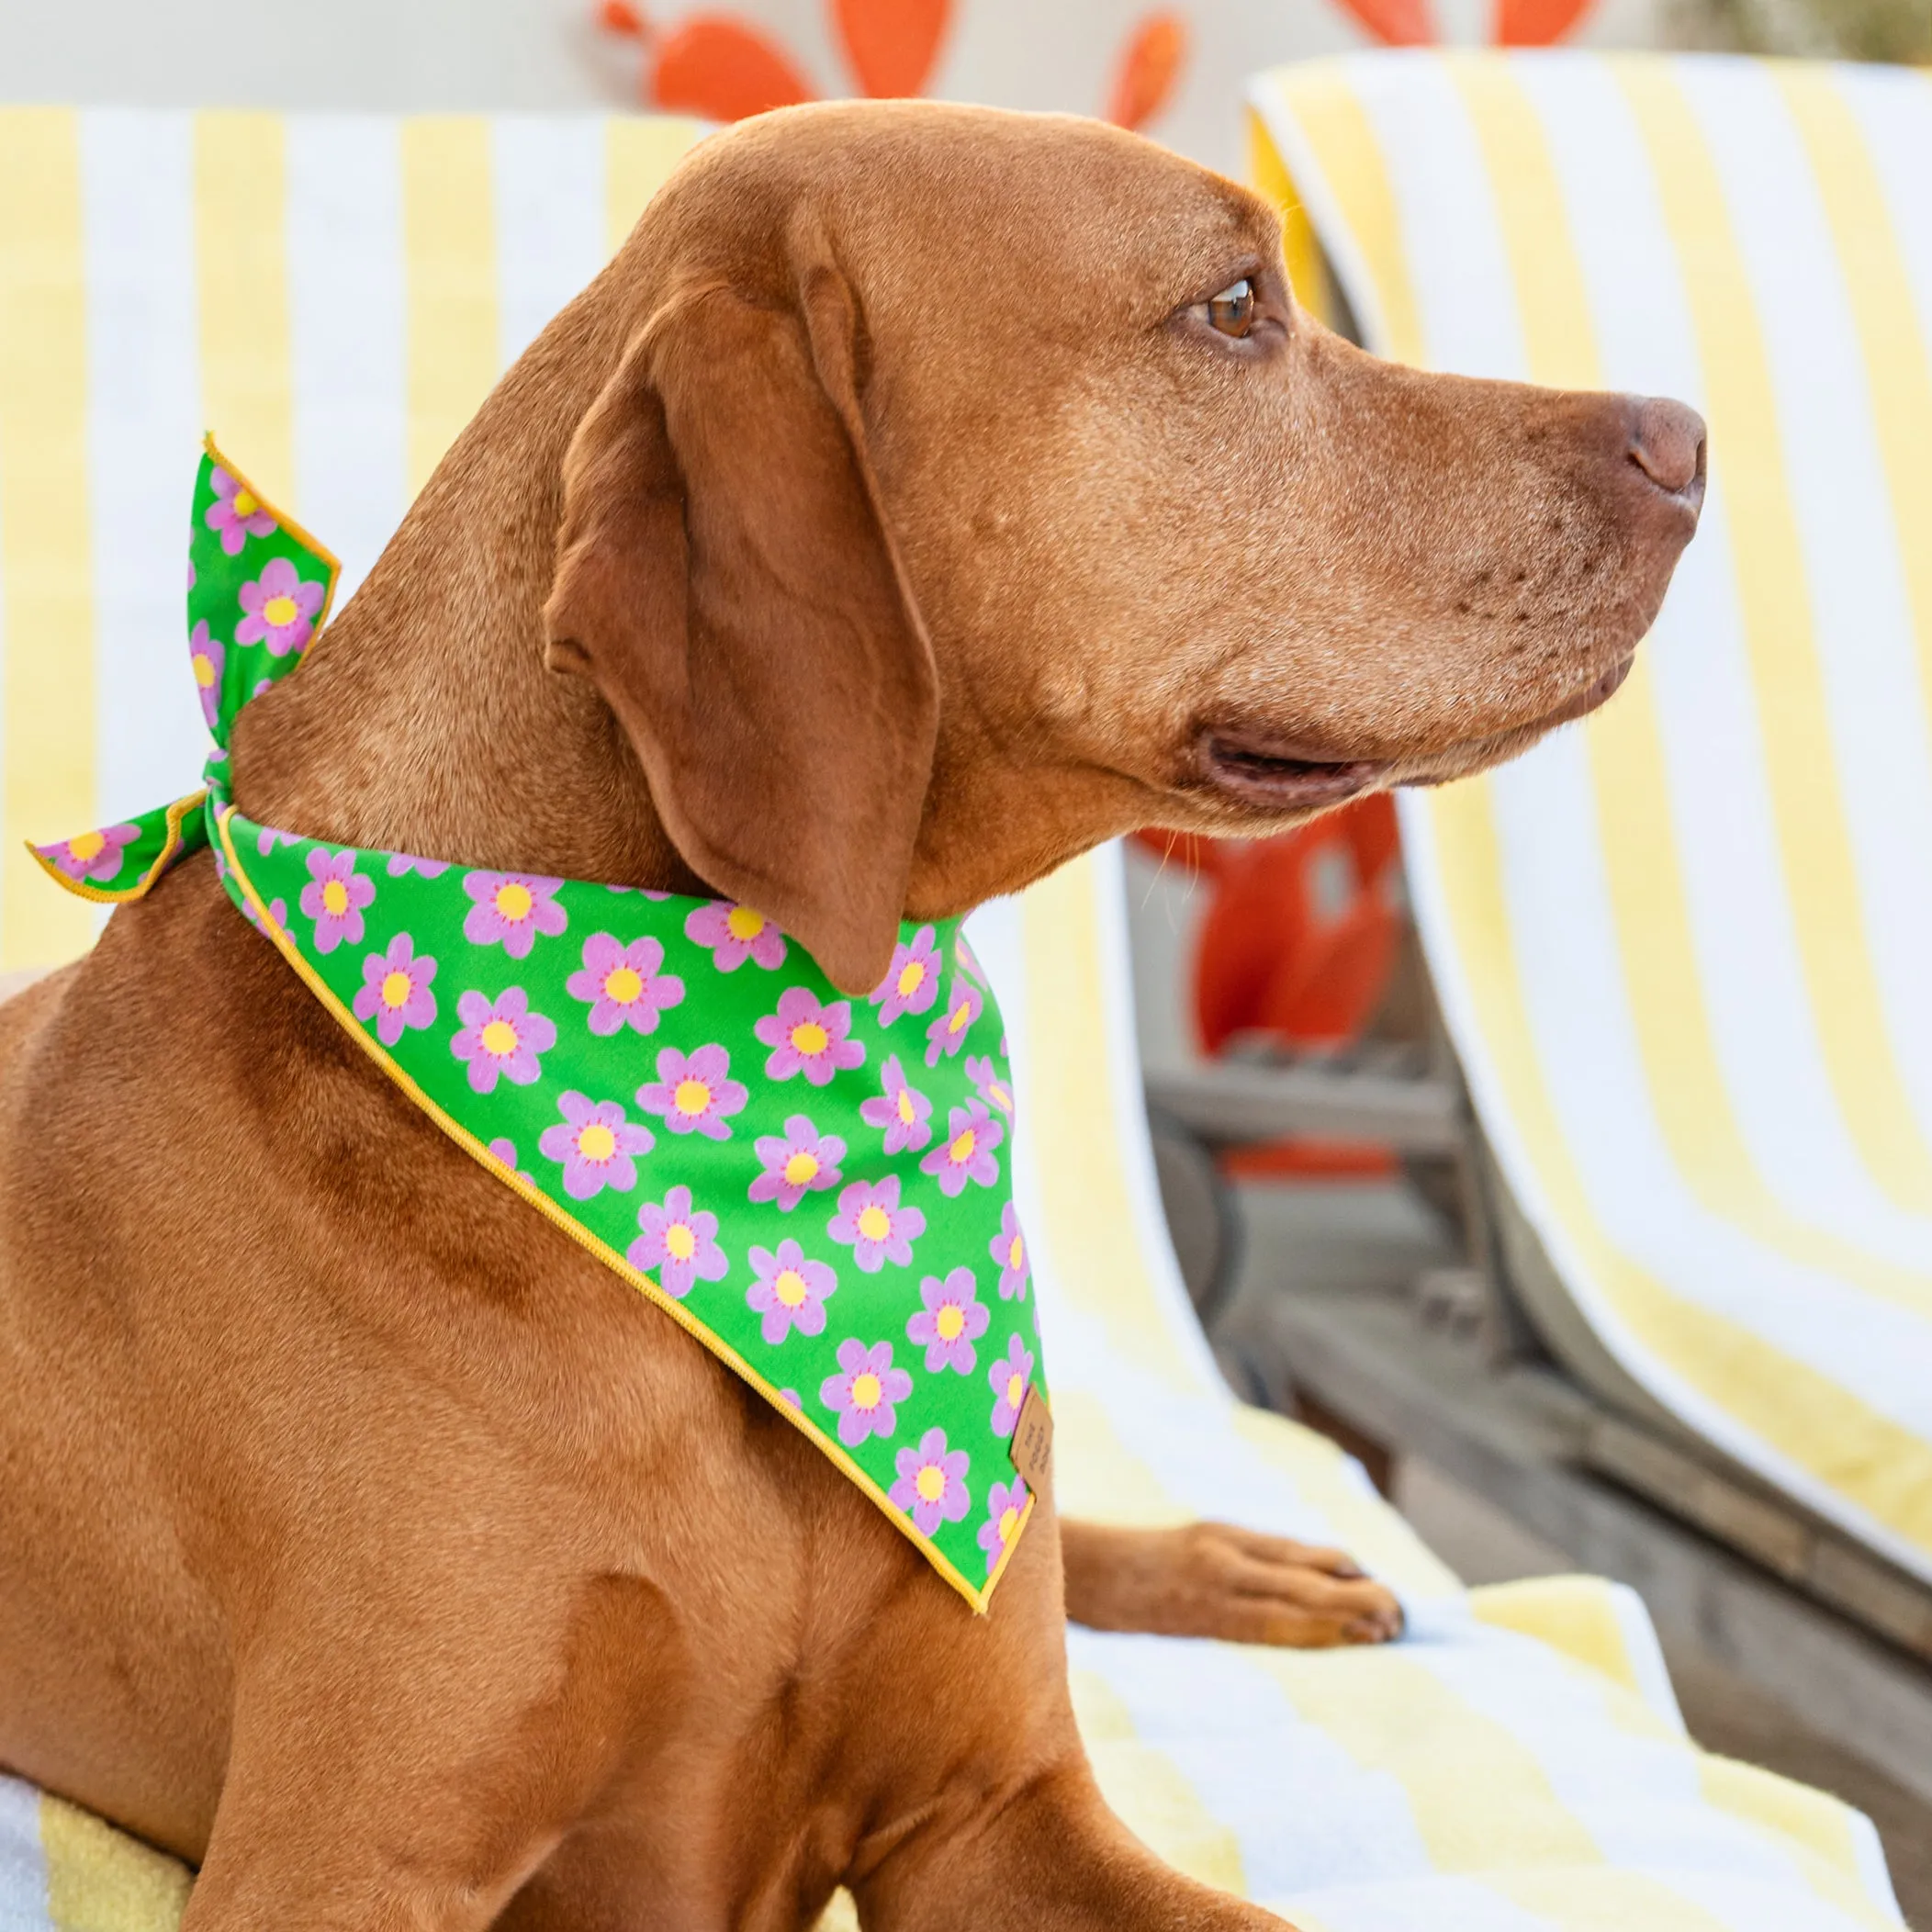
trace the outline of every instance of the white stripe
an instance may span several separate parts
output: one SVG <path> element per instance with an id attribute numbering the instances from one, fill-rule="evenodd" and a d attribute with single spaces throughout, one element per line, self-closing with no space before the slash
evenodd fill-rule
<path id="1" fill-rule="evenodd" d="M 1722 1867 L 1679 1867 L 1668 1870 L 1668 1881 L 1683 1899 L 1702 1908 L 1735 1932 L 1823 1932 L 1828 1927 L 1848 1932 L 1864 1923 L 1791 1881 L 1769 1881 L 1734 1872 Z"/>
<path id="2" fill-rule="evenodd" d="M 1643 1599 L 1631 1586 L 1605 1579 L 1602 1585 L 1614 1612 L 1624 1648 L 1639 1692 L 1655 1715 L 1680 1735 L 1689 1735 L 1656 1629 Z"/>
<path id="3" fill-rule="evenodd" d="M 560 309 L 578 294 L 603 264 L 607 255 L 604 230 L 605 132 L 602 120 L 585 117 L 500 117 L 491 123 L 491 152 L 497 246 L 500 365 L 508 367 Z"/>
<path id="4" fill-rule="evenodd" d="M 88 458 L 95 639 L 97 813 L 103 823 L 122 820 L 194 790 L 211 743 L 188 671 L 184 573 L 201 426 L 190 120 L 184 115 L 93 110 L 80 119 L 88 365 Z"/>
<path id="5" fill-rule="evenodd" d="M 298 500 L 293 513 L 343 562 L 337 611 L 381 552 L 407 508 L 405 346 L 406 335 L 398 123 L 383 117 L 289 118 L 286 125 L 287 244 Z"/>
<path id="6" fill-rule="evenodd" d="M 1358 91 L 1386 161 L 1423 334 L 1425 362 L 1430 367 L 1473 376 L 1522 380 L 1526 376 L 1526 357 L 1511 293 L 1512 281 L 1488 175 L 1463 100 L 1446 71 L 1432 60 L 1364 63 Z"/>
<path id="7" fill-rule="evenodd" d="M 47 1904 L 47 1870 L 39 1824 L 40 1795 L 35 1788 L 14 1777 L 0 1772 L 0 1927 L 6 1932 L 53 1932 Z"/>
<path id="8" fill-rule="evenodd" d="M 1195 1387 L 1224 1407 L 1230 1395 L 1198 1321 L 1180 1271 L 1162 1203 L 1148 1124 L 1135 1025 L 1130 949 L 1126 906 L 1127 886 L 1121 844 L 1114 840 L 1092 853 L 1086 861 L 1097 913 L 1099 968 L 1113 1103 L 1114 1150 L 1129 1195 L 1138 1251 L 1177 1365 L 1185 1369 Z"/>
<path id="9" fill-rule="evenodd" d="M 1181 1771 L 1214 1817 L 1236 1835 L 1249 1894 L 1258 1897 L 1429 1873 L 1432 1865 L 1399 1780 L 1387 1770 L 1365 1770 L 1338 1740 L 1303 1719 L 1277 1683 L 1239 1646 L 1069 1629 L 1069 1664 L 1101 1676 L 1128 1710 L 1140 1743 L 1162 1752 Z"/>
<path id="10" fill-rule="evenodd" d="M 1453 1643 L 1417 1646 L 1412 1656 L 1468 1706 L 1504 1731 L 1536 1762 L 1556 1797 L 1598 1845 L 1608 1863 L 1626 1868 L 1705 1869 L 1802 1891 L 1809 1889 L 1801 1860 L 1791 1843 L 1704 1803 L 1697 1752 L 1684 1737 L 1646 1735 L 1618 1721 L 1614 1706 L 1630 1693 L 1596 1672 L 1578 1668 L 1559 1653 L 1506 1632 L 1485 1632 L 1479 1624 Z"/>

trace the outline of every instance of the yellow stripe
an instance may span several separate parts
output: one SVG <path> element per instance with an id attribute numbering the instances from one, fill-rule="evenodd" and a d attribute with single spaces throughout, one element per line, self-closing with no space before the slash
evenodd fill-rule
<path id="1" fill-rule="evenodd" d="M 1202 1385 L 1176 1343 L 1146 1267 L 1116 1129 L 1118 1098 L 1106 1030 L 1108 997 L 1103 966 L 1095 867 L 1081 859 L 1030 889 L 1022 900 L 1029 1089 L 1027 1101 L 1036 1123 L 1029 1147 L 1046 1217 L 1045 1245 L 1057 1261 L 1057 1277 L 1064 1295 L 1104 1330 L 1117 1353 L 1181 1390 L 1202 1393 Z"/>
<path id="2" fill-rule="evenodd" d="M 119 1832 L 98 1818 L 51 1795 L 41 1794 L 39 1805 L 39 1833 L 47 1875 L 47 1915 L 56 1932 L 174 1932 L 185 1912 L 193 1877 L 182 1864 Z"/>
<path id="3" fill-rule="evenodd" d="M 95 815 L 94 637 L 88 475 L 85 298 L 77 117 L 64 109 L 0 110 L 0 639 L 6 657 L 0 680 L 1 787 L 6 834 L 0 866 L 0 969 L 55 962 L 83 951 L 90 942 L 95 917 L 84 903 L 51 890 L 20 840 L 61 838 L 93 826 Z"/>
<path id="4" fill-rule="evenodd" d="M 1800 533 L 1786 483 L 1776 394 L 1748 282 L 1708 144 L 1674 80 L 1660 67 L 1620 59 L 1612 62 L 1649 152 L 1660 202 L 1677 253 L 1705 378 L 1713 472 L 1724 494 L 1737 599 L 1752 669 L 1787 892 L 1820 1046 L 1848 1130 L 1876 1184 L 1908 1212 L 1932 1213 L 1932 1164 L 1884 1031 L 1876 978 L 1863 942 L 1864 918 L 1828 733 L 1825 685 L 1811 629 Z"/>
<path id="5" fill-rule="evenodd" d="M 286 264 L 285 133 L 282 119 L 273 115 L 222 112 L 197 116 L 194 138 L 195 226 L 204 421 L 231 447 L 242 452 L 250 468 L 275 500 L 297 501 L 291 348 Z"/>
<path id="6" fill-rule="evenodd" d="M 1795 1851 L 1812 1885 L 1822 1896 L 1865 1923 L 1897 1932 L 1897 1923 L 1875 1906 L 1860 1873 L 1848 1808 L 1835 1797 L 1750 1765 L 1717 1756 L 1704 1756 L 1700 1765 L 1702 1795 L 1713 1808 L 1758 1825 Z"/>
<path id="7" fill-rule="evenodd" d="M 1370 344 L 1378 352 L 1410 364 L 1422 363 L 1424 343 L 1418 302 L 1409 274 L 1398 206 L 1376 135 L 1358 98 L 1334 69 L 1315 69 L 1277 83 L 1278 90 L 1320 160 L 1324 182 L 1371 278 L 1385 340 Z"/>
<path id="8" fill-rule="evenodd" d="M 407 320 L 407 487 L 412 499 L 485 399 L 500 371 L 494 213 L 489 126 L 482 118 L 434 117 L 404 120 L 400 135 Z"/>
<path id="9" fill-rule="evenodd" d="M 1398 1780 L 1435 1872 L 1493 1875 L 1496 1868 L 1529 1865 L 1597 1865 L 1601 1852 L 1578 1819 L 1559 1799 L 1533 1754 L 1504 1726 L 1481 1713 L 1425 1667 L 1396 1649 L 1356 1649 L 1308 1654 L 1252 1650 L 1244 1654 L 1275 1680 L 1294 1707 L 1366 1769 Z"/>
<path id="10" fill-rule="evenodd" d="M 1724 1079 L 1699 972 L 1678 851 L 1652 656 L 1646 650 L 1623 693 L 1585 728 L 1600 836 L 1622 966 L 1653 1113 L 1676 1168 L 1702 1206 L 1806 1266 L 1845 1277 L 1868 1292 L 1924 1315 L 1932 1315 L 1932 1275 L 1891 1264 L 1792 1214 L 1766 1185 L 1748 1151 Z M 1531 381 L 1598 389 L 1603 379 L 1588 297 L 1556 168 L 1540 120 L 1511 68 L 1477 57 L 1458 57 L 1445 62 L 1464 98 L 1485 160 L 1520 313 Z"/>
<path id="11" fill-rule="evenodd" d="M 1607 1585 L 1600 1578 L 1581 1575 L 1527 1578 L 1471 1590 L 1468 1599 L 1471 1612 L 1478 1621 L 1537 1639 L 1641 1698 L 1642 1685 L 1625 1641 L 1623 1625 Z"/>
<path id="12" fill-rule="evenodd" d="M 1275 151 L 1262 117 L 1251 107 L 1245 112 L 1250 183 L 1281 217 L 1284 257 L 1292 291 L 1298 304 L 1326 326 L 1334 327 L 1337 312 L 1333 287 L 1320 243 L 1309 211 Z"/>
<path id="13" fill-rule="evenodd" d="M 613 255 L 625 241 L 645 208 L 687 151 L 705 132 L 702 122 L 670 117 L 615 117 L 606 123 L 605 150 L 606 191 L 605 205 L 607 248 Z"/>

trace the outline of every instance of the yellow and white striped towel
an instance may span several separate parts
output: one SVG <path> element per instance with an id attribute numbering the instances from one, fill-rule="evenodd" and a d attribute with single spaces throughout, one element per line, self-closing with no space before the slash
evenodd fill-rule
<path id="1" fill-rule="evenodd" d="M 1278 194 L 1298 191 L 1371 346 L 1409 361 L 1475 374 L 1678 395 L 1710 421 L 1710 491 L 1703 522 L 1628 686 L 1601 716 L 1491 777 L 1406 803 L 1404 830 L 1420 923 L 1451 1028 L 1502 1172 L 1596 1335 L 1641 1388 L 1734 1457 L 1896 1563 L 1932 1579 L 1932 80 L 1904 71 L 1691 58 L 1396 56 L 1275 72 L 1253 87 L 1259 170 Z"/>
<path id="2" fill-rule="evenodd" d="M 1118 854 L 1104 853 L 975 917 L 975 944 L 1002 987 L 1025 1106 L 1015 1168 L 1053 1352 L 1063 1506 L 1093 1515 L 1158 1523 L 1208 1512 L 1349 1546 L 1406 1594 L 1414 1637 L 1395 1650 L 1307 1656 L 1072 1632 L 1074 1691 L 1089 1744 L 1112 1802 L 1160 1852 L 1202 1877 L 1273 1902 L 1317 1930 L 1583 1932 L 1640 1919 L 1654 1932 L 1841 1932 L 1898 1924 L 1870 1826 L 1830 1798 L 1700 1753 L 1685 1738 L 1647 1621 L 1628 1591 L 1581 1578 L 1466 1594 L 1338 1450 L 1287 1422 L 1235 1405 L 1215 1374 L 1166 1247 L 1140 1108 Z M 203 728 L 185 678 L 178 586 L 186 484 L 204 423 L 344 556 L 352 584 L 503 363 L 597 266 L 693 129 L 654 122 L 264 119 L 28 111 L 0 118 L 0 836 L 54 835 L 186 790 L 199 768 Z M 57 1800 L 0 1777 L 0 1932 L 172 1932 L 188 1889 L 185 1870 Z M 10 858 L 0 868 L 0 943 L 12 964 L 64 958 L 88 942 L 86 915 Z"/>

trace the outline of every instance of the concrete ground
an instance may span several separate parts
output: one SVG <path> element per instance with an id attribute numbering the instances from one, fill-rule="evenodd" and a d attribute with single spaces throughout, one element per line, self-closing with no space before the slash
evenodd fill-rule
<path id="1" fill-rule="evenodd" d="M 1315 1186 L 1256 1184 L 1239 1191 L 1245 1241 L 1235 1295 L 1216 1330 L 1230 1342 L 1261 1331 L 1260 1310 L 1267 1298 L 1312 1287 L 1386 1292 L 1456 1258 L 1442 1227 L 1415 1196 L 1399 1184 Z M 1688 1725 L 1705 1748 L 1749 1761 L 1835 1793 L 1871 1816 L 1883 1841 L 1901 1904 L 1909 1925 L 1932 1932 L 1932 1808 L 1846 1750 L 1799 1725 L 1774 1699 L 1724 1669 L 1695 1646 L 1666 1642 L 1667 1658 Z M 1393 1500 L 1434 1550 L 1471 1585 L 1567 1571 L 1576 1566 L 1488 1502 L 1423 1462 L 1405 1458 L 1393 1468 Z"/>

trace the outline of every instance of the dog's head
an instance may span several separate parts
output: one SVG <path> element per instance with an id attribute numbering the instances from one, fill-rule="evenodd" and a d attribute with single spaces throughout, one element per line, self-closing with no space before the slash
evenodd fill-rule
<path id="1" fill-rule="evenodd" d="M 592 677 L 635 745 L 668 835 L 699 877 L 780 920 L 844 989 L 870 990 L 885 968 L 900 916 L 946 914 L 1029 880 L 1101 838 L 1137 825 L 1261 834 L 1376 786 L 1436 781 L 1493 764 L 1601 702 L 1621 680 L 1696 522 L 1703 479 L 1702 424 L 1679 405 L 1427 376 L 1361 354 L 1294 308 L 1274 213 L 1252 194 L 1148 143 L 1093 123 L 915 103 L 791 109 L 713 138 L 673 177 L 610 273 L 635 293 L 629 349 L 570 446 L 558 572 L 545 615 L 552 665 Z"/>

